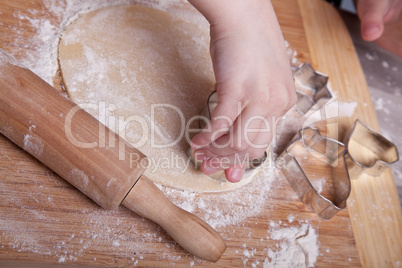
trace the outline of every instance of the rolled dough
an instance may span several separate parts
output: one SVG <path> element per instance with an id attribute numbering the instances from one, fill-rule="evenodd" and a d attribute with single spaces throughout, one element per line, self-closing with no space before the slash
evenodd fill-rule
<path id="1" fill-rule="evenodd" d="M 66 27 L 62 34 L 59 46 L 59 61 L 63 82 L 70 98 L 81 106 L 148 156 L 151 163 L 145 174 L 155 182 L 168 186 L 187 190 L 211 192 L 229 190 L 243 186 L 252 180 L 252 173 L 240 182 L 235 184 L 210 178 L 194 168 L 186 154 L 189 145 L 185 137 L 180 138 L 184 127 L 191 118 L 199 114 L 214 86 L 214 77 L 209 52 L 209 36 L 208 29 L 182 20 L 166 12 L 142 6 L 119 6 L 104 8 L 81 15 Z M 113 138 L 106 137 L 106 146 L 113 146 Z M 173 142 L 172 146 L 165 146 Z"/>

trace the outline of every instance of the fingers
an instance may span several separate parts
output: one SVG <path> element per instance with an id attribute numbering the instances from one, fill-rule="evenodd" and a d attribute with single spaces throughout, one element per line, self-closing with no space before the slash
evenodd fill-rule
<path id="1" fill-rule="evenodd" d="M 358 3 L 358 14 L 361 20 L 361 34 L 363 39 L 367 41 L 373 41 L 379 38 L 382 34 L 384 30 L 384 15 L 388 12 L 389 8 L 389 1 L 367 0 L 360 0 Z"/>
<path id="2" fill-rule="evenodd" d="M 270 121 L 265 117 L 254 115 L 259 113 L 250 107 L 249 109 L 244 109 L 232 125 L 231 128 L 234 131 L 229 131 L 208 145 L 195 150 L 194 154 L 196 158 L 202 161 L 201 169 L 205 174 L 210 175 L 221 170 L 225 170 L 225 175 L 228 181 L 234 183 L 240 181 L 244 173 L 246 163 L 256 158 L 261 158 L 264 154 L 266 149 L 271 141 L 275 131 L 275 127 L 279 118 L 272 117 Z"/>
<path id="3" fill-rule="evenodd" d="M 244 175 L 246 165 L 246 161 L 251 161 L 252 158 L 245 156 L 240 158 L 238 154 L 225 157 L 213 158 L 204 160 L 201 165 L 201 169 L 205 174 L 210 175 L 216 172 L 221 170 L 225 170 L 225 176 L 228 181 L 234 183 L 238 182 L 242 179 L 243 173 Z M 264 151 L 261 152 L 261 158 L 264 154 Z"/>
<path id="4" fill-rule="evenodd" d="M 219 102 L 212 114 L 210 123 L 206 126 L 204 130 L 193 137 L 191 144 L 194 150 L 207 146 L 216 140 L 228 133 L 230 129 L 241 112 L 241 107 L 239 107 L 239 102 L 230 96 L 225 97 L 219 96 Z"/>
<path id="5" fill-rule="evenodd" d="M 269 105 L 257 100 L 249 100 L 245 101 L 238 101 L 238 103 L 254 103 L 243 109 L 238 107 L 236 115 L 240 112 L 236 119 L 227 124 L 223 135 L 218 134 L 208 133 L 209 140 L 204 140 L 204 142 L 211 142 L 208 144 L 204 143 L 204 145 L 195 148 L 194 153 L 197 159 L 203 161 L 201 169 L 205 174 L 210 175 L 221 170 L 225 170 L 225 174 L 228 181 L 233 182 L 238 182 L 243 175 L 245 164 L 253 159 L 262 157 L 266 149 L 269 145 L 275 132 L 275 128 L 281 117 L 274 116 L 280 109 L 273 108 L 273 110 L 267 109 L 270 116 L 263 116 L 262 113 L 267 107 L 276 107 L 273 104 Z M 205 132 L 215 129 L 219 132 L 222 132 L 220 126 L 214 127 L 212 122 L 210 129 Z M 282 101 L 276 101 L 278 104 Z"/>
<path id="6" fill-rule="evenodd" d="M 257 113 L 253 109 L 245 108 L 235 121 L 228 133 L 220 137 L 210 144 L 209 144 L 208 148 L 209 152 L 208 157 L 223 156 L 241 152 L 246 151 L 251 147 L 267 147 L 268 145 L 255 144 L 254 141 L 257 135 L 265 134 L 262 131 L 267 128 L 268 130 L 264 132 L 269 132 L 269 123 L 264 121 L 267 121 L 265 117 L 256 115 Z"/>
<path id="7" fill-rule="evenodd" d="M 216 141 L 205 147 L 195 150 L 195 154 L 197 157 L 197 159 L 203 161 L 209 158 L 227 157 L 237 155 L 241 158 L 246 157 L 252 158 L 261 156 L 265 150 L 269 145 L 273 136 L 274 128 L 271 130 L 269 126 L 261 126 L 260 124 L 261 129 L 257 129 L 253 136 L 251 135 L 245 134 L 246 137 L 236 136 L 236 133 L 232 134 L 228 134 L 223 136 Z M 241 143 L 246 144 L 245 146 L 232 147 L 231 142 L 232 139 L 242 139 Z M 240 164 L 238 163 L 233 163 L 231 160 L 230 164 Z"/>
<path id="8" fill-rule="evenodd" d="M 242 166 L 246 167 L 246 164 L 252 160 L 259 159 L 264 156 L 265 149 L 258 149 L 260 150 L 255 150 L 251 153 L 246 152 L 236 153 L 231 155 L 225 156 L 216 157 L 208 158 L 197 158 L 203 161 L 202 166 L 201 164 L 201 169 L 205 174 L 209 175 L 221 170 L 225 170 L 233 166 Z M 198 151 L 194 152 L 197 156 Z M 200 149 L 203 150 L 205 149 Z"/>
<path id="9" fill-rule="evenodd" d="M 388 51 L 396 55 L 401 58 L 402 58 L 402 30 L 401 32 L 402 26 L 402 15 L 398 22 L 397 21 L 386 25 L 383 35 L 378 39 L 375 41 L 379 46 Z"/>
<path id="10" fill-rule="evenodd" d="M 233 166 L 225 170 L 225 175 L 228 181 L 234 183 L 238 182 L 241 180 L 245 170 L 243 166 Z"/>
<path id="11" fill-rule="evenodd" d="M 244 165 L 239 165 L 237 166 L 231 166 L 226 169 L 225 170 L 225 175 L 226 179 L 230 182 L 235 183 L 239 182 L 242 178 L 243 175 L 245 171 Z M 219 171 L 210 166 L 205 162 L 203 162 L 202 166 L 201 164 L 201 169 L 205 174 L 209 175 Z"/>
<path id="12" fill-rule="evenodd" d="M 242 112 L 236 119 L 228 131 L 227 128 L 224 135 L 217 135 L 209 133 L 209 136 L 218 138 L 207 145 L 195 149 L 202 160 L 201 154 L 204 154 L 204 157 L 212 158 L 213 157 L 226 156 L 237 153 L 246 152 L 253 154 L 253 150 L 266 149 L 270 142 L 271 138 L 270 138 L 280 117 L 276 118 L 274 115 L 277 111 L 270 112 L 266 107 L 273 107 L 274 105 L 268 103 L 270 102 L 259 104 L 256 100 L 239 101 L 239 103 L 253 103 L 242 109 L 237 109 Z M 265 115 L 265 113 L 269 113 L 271 115 Z M 204 148 L 204 151 L 199 149 Z M 205 132 L 210 130 L 204 130 Z"/>

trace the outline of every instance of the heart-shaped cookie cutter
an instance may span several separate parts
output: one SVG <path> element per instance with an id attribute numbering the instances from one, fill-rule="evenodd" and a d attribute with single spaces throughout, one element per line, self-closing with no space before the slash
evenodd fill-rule
<path id="1" fill-rule="evenodd" d="M 356 120 L 353 128 L 349 130 L 345 137 L 346 137 L 345 142 L 346 149 L 345 158 L 351 179 L 358 179 L 362 173 L 375 177 L 380 176 L 383 171 L 392 164 L 399 160 L 399 154 L 396 145 L 377 132 L 372 129 L 359 120 Z"/>

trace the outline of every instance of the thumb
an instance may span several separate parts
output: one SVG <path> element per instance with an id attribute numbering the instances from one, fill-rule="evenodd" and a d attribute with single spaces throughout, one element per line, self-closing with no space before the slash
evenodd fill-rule
<path id="1" fill-rule="evenodd" d="M 357 6 L 358 12 L 361 22 L 361 34 L 363 39 L 367 41 L 373 41 L 379 38 L 382 34 L 384 30 L 384 23 L 383 19 L 386 12 L 387 12 L 388 6 L 387 1 L 375 0 L 359 0 Z"/>
<path id="2" fill-rule="evenodd" d="M 225 170 L 225 175 L 228 181 L 234 183 L 236 183 L 240 181 L 245 171 L 245 169 L 243 165 L 238 165 L 236 166 L 232 166 Z"/>

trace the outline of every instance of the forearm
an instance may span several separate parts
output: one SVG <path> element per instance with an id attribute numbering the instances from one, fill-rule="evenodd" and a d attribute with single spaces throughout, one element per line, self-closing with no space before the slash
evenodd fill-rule
<path id="1" fill-rule="evenodd" d="M 242 23 L 248 24 L 252 21 L 263 19 L 266 20 L 272 20 L 276 21 L 276 16 L 269 0 L 248 0 L 250 1 L 242 0 L 188 0 L 209 22 L 212 25 L 222 24 L 223 25 L 238 25 Z"/>
<path id="2" fill-rule="evenodd" d="M 188 0 L 200 13 L 204 15 L 211 25 L 210 33 L 211 37 L 211 54 L 215 70 L 216 82 L 219 83 L 225 80 L 230 80 L 234 81 L 235 77 L 228 77 L 230 72 L 224 71 L 225 75 L 219 75 L 220 67 L 216 64 L 227 64 L 217 58 L 222 58 L 229 46 L 236 46 L 238 53 L 248 54 L 250 60 L 255 57 L 250 53 L 256 53 L 255 58 L 264 55 L 267 51 L 276 52 L 270 56 L 277 58 L 278 69 L 285 70 L 290 72 L 290 67 L 285 48 L 284 40 L 276 15 L 272 6 L 270 0 Z M 238 56 L 231 54 L 233 61 Z M 239 66 L 244 64 L 244 62 L 236 62 Z M 225 49 L 219 49 L 219 46 L 225 46 Z M 265 59 L 265 64 L 270 60 Z M 260 72 L 263 72 L 262 67 Z"/>

